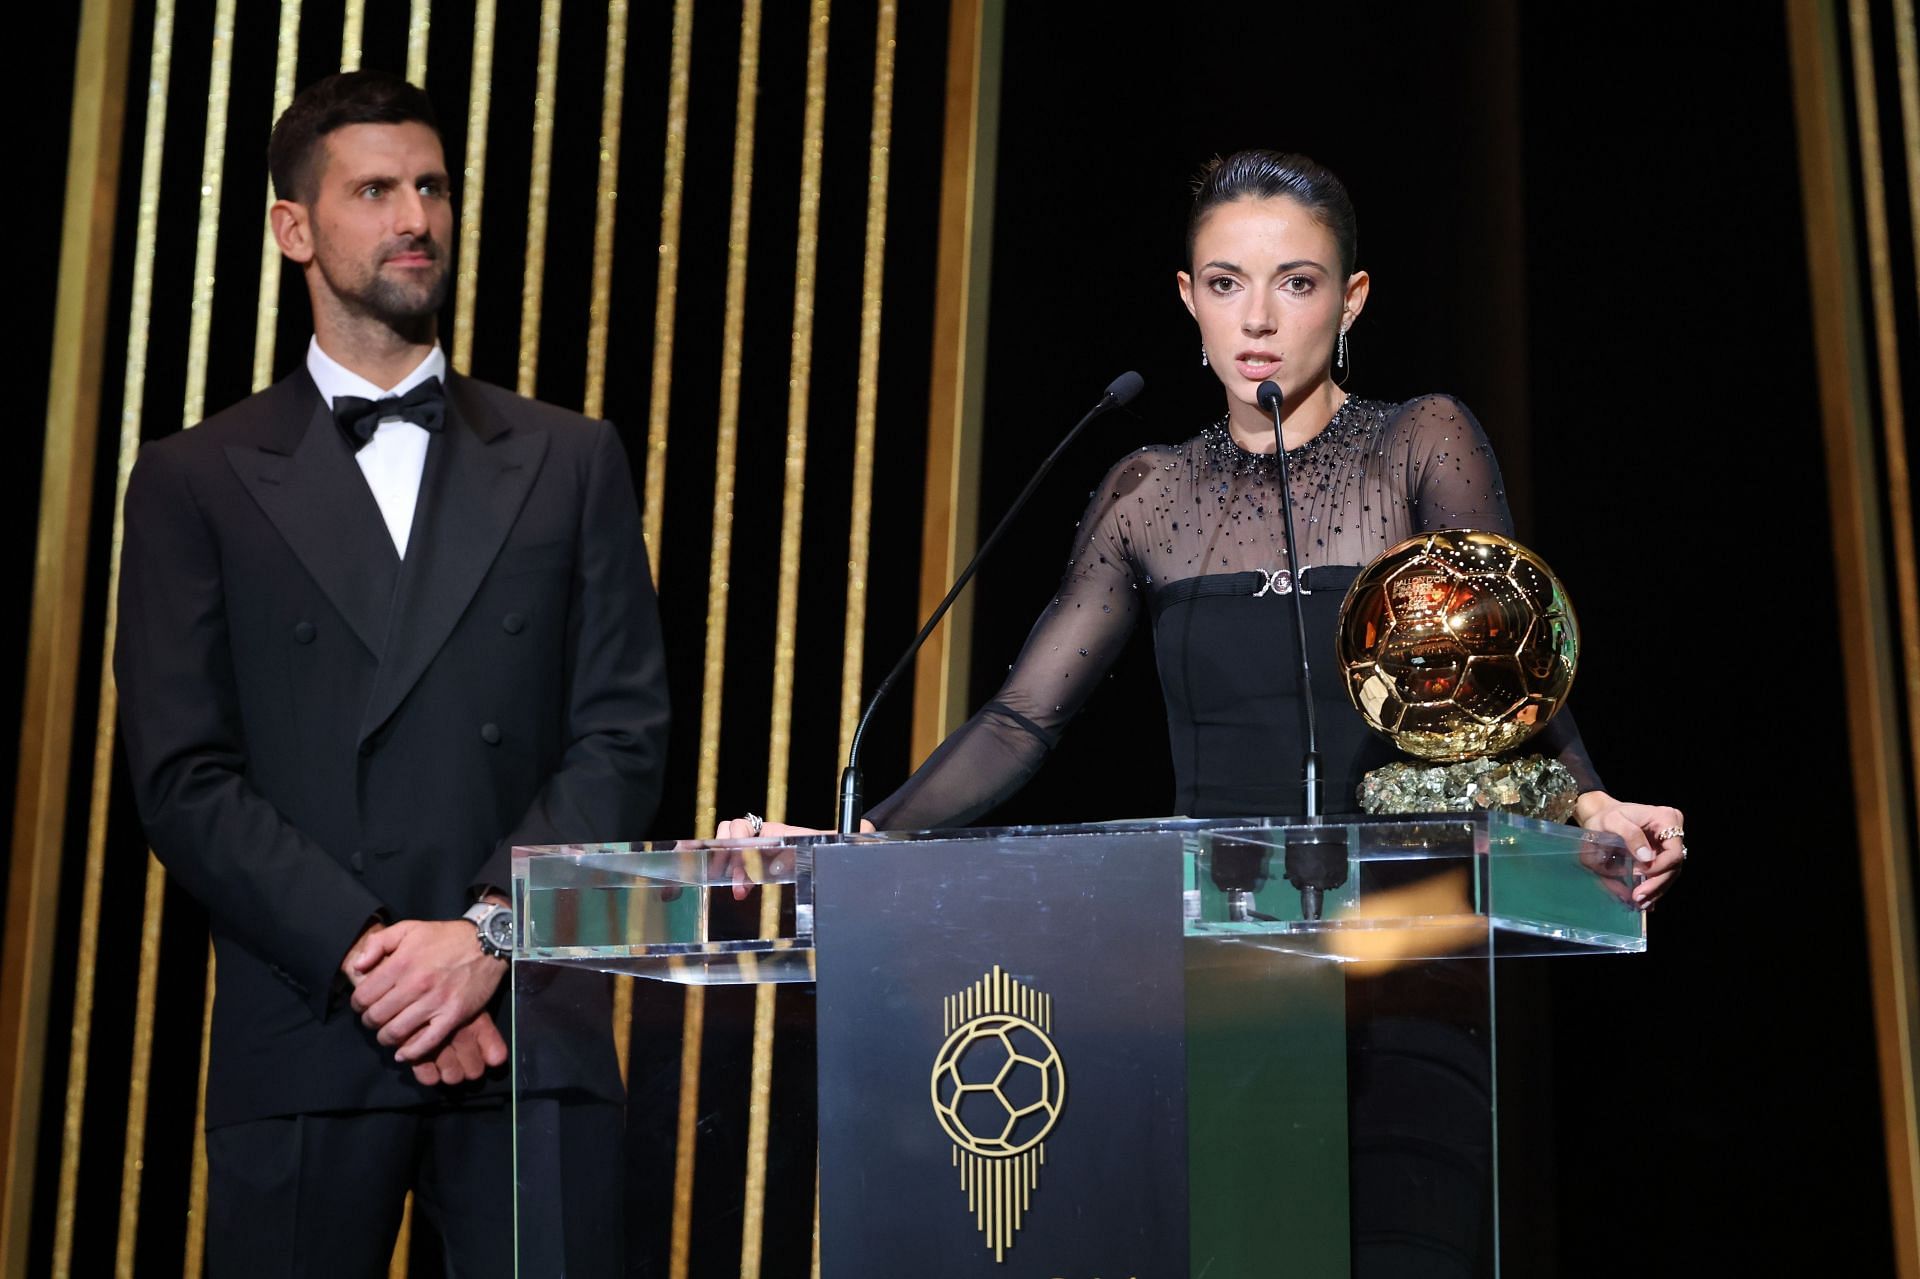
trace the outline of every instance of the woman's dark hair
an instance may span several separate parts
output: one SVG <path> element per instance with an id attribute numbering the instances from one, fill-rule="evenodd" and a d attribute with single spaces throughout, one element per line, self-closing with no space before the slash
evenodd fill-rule
<path id="1" fill-rule="evenodd" d="M 268 145 L 269 169 L 277 198 L 311 204 L 317 195 L 317 153 L 323 137 L 334 130 L 353 124 L 423 123 L 440 133 L 430 100 L 424 91 L 391 72 L 369 69 L 327 76 L 302 90 L 276 123 Z"/>
<path id="2" fill-rule="evenodd" d="M 1339 178 L 1330 170 L 1303 155 L 1258 149 L 1237 152 L 1224 158 L 1214 157 L 1199 171 L 1193 182 L 1194 195 L 1186 231 L 1186 261 L 1191 270 L 1198 230 L 1206 215 L 1220 205 L 1243 199 L 1285 197 L 1302 205 L 1335 236 L 1343 278 L 1354 270 L 1357 251 L 1357 219 L 1350 196 Z"/>

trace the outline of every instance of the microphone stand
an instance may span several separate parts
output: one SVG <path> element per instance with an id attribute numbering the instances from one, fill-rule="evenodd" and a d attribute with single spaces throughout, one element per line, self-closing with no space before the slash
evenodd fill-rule
<path id="1" fill-rule="evenodd" d="M 985 540 L 981 544 L 905 652 L 873 694 L 851 740 L 848 761 L 842 773 L 837 808 L 837 829 L 841 836 L 857 834 L 862 808 L 862 776 L 857 762 L 862 739 L 874 711 L 912 661 L 970 579 L 981 562 L 1065 450 L 1089 423 L 1110 409 L 1123 406 L 1139 394 L 1145 383 L 1137 372 L 1128 372 L 1113 380 L 1098 403 L 1081 418 L 1043 462 Z"/>
<path id="2" fill-rule="evenodd" d="M 1285 877 L 1300 892 L 1302 917 L 1310 922 L 1322 918 L 1324 892 L 1340 888 L 1347 879 L 1347 843 L 1344 829 L 1321 826 L 1321 786 L 1315 705 L 1311 687 L 1307 629 L 1305 624 L 1301 577 L 1295 544 L 1289 465 L 1282 435 L 1282 394 L 1277 384 L 1269 380 L 1259 386 L 1259 402 L 1271 412 L 1282 493 L 1281 509 L 1286 520 L 1285 542 L 1299 655 L 1299 684 L 1305 715 L 1305 745 L 1302 761 L 1306 825 L 1286 828 L 1285 837 Z"/>

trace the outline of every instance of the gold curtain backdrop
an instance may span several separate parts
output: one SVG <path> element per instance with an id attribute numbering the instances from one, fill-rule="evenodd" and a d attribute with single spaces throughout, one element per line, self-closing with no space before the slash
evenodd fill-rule
<path id="1" fill-rule="evenodd" d="M 632 5 L 625 0 L 332 0 L 91 0 L 83 9 L 75 115 L 92 110 L 94 149 L 73 164 L 93 253 L 61 276 L 78 365 L 54 369 L 85 401 L 52 404 L 48 476 L 70 495 L 40 519 L 65 575 L 43 573 L 31 637 L 48 695 L 25 728 L 9 899 L 6 1274 L 199 1274 L 204 1254 L 203 1087 L 213 969 L 204 916 L 145 851 L 116 750 L 112 647 L 124 487 L 140 442 L 191 425 L 298 366 L 309 330 L 304 289 L 267 234 L 266 136 L 298 87 L 334 70 L 385 66 L 426 87 L 438 110 L 459 201 L 455 285 L 443 339 L 456 369 L 615 421 L 628 448 L 668 628 L 675 713 L 667 803 L 654 834 L 709 830 L 723 805 L 785 815 L 792 782 L 823 821 L 867 665 L 867 636 L 889 649 L 912 633 L 913 591 L 868 600 L 868 579 L 915 580 L 922 485 L 952 486 L 945 473 L 926 475 L 920 429 L 880 434 L 876 424 L 926 421 L 940 207 L 933 199 L 952 128 L 964 156 L 976 121 L 945 112 L 949 17 L 972 40 L 978 4 L 899 6 L 892 0 Z M 768 1142 L 812 1142 L 811 1119 L 776 1119 L 775 1079 L 811 1080 L 811 1002 L 768 986 L 756 992 L 647 991 L 636 1093 L 676 1092 L 643 1177 L 660 1177 L 659 1258 L 671 1275 L 714 1272 L 795 1273 L 811 1249 L 812 1148 L 768 1198 Z M 438 1265 L 430 1243 L 404 1230 L 393 1273 Z M 616 1012 L 623 1066 L 635 1014 L 632 985 L 623 981 Z M 990 198 L 990 174 L 969 173 L 960 216 Z M 724 1233 L 701 1226 L 707 1201 L 732 1205 Z M 118 429 L 91 450 L 87 409 Z M 879 747 L 905 753 L 905 724 Z"/>

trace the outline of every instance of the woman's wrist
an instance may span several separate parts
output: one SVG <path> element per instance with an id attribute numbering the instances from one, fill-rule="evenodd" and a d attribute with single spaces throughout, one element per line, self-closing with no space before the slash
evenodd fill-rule
<path id="1" fill-rule="evenodd" d="M 1573 814 L 1577 824 L 1584 825 L 1592 818 L 1615 802 L 1609 794 L 1600 790 L 1591 790 L 1581 793 L 1576 799 Z"/>

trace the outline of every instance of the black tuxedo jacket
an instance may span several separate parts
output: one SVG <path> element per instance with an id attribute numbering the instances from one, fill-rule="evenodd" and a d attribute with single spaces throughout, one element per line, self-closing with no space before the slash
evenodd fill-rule
<path id="1" fill-rule="evenodd" d="M 368 485 L 305 369 L 191 429 L 143 448 L 128 487 L 114 672 L 137 802 L 155 854 L 210 911 L 218 968 L 207 1105 L 209 1126 L 274 1115 L 415 1105 L 439 1099 L 378 1045 L 347 1005 L 337 966 L 373 918 L 458 918 L 482 885 L 507 886 L 512 845 L 642 837 L 658 802 L 668 713 L 658 617 L 625 455 L 611 426 L 456 375 L 448 377 L 446 426 L 429 444 L 406 560 L 398 557 Z M 571 1003 L 578 1022 L 522 1044 L 533 1085 L 619 1097 L 602 982 Z"/>

